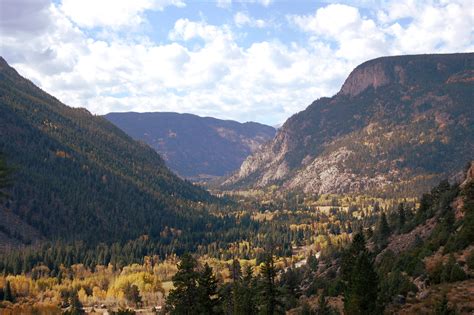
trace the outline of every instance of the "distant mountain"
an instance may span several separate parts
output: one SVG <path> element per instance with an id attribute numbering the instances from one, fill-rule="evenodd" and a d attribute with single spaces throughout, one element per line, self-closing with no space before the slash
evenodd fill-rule
<path id="1" fill-rule="evenodd" d="M 145 235 L 159 239 L 159 244 L 170 243 L 170 239 L 160 234 L 163 230 L 173 228 L 177 230 L 197 231 L 216 218 L 202 211 L 202 202 L 215 200 L 207 192 L 178 177 L 171 172 L 157 153 L 149 147 L 134 140 L 104 118 L 92 115 L 85 109 L 68 107 L 21 76 L 0 57 L 0 152 L 4 153 L 8 164 L 14 169 L 9 199 L 0 206 L 0 244 L 30 243 L 39 240 L 81 240 L 88 243 L 109 242 L 119 242 Z M 186 237 L 189 242 L 198 243 L 188 232 Z M 202 235 L 196 234 L 199 240 L 203 239 Z"/>
<path id="2" fill-rule="evenodd" d="M 282 190 L 303 191 L 309 193 L 336 193 L 361 192 L 398 194 L 415 196 L 429 188 L 442 178 L 456 174 L 474 155 L 474 53 L 459 54 L 401 56 L 380 58 L 363 63 L 350 74 L 338 94 L 330 98 L 322 98 L 314 102 L 305 110 L 291 117 L 279 130 L 275 138 L 245 160 L 239 171 L 224 182 L 224 188 L 263 188 L 275 184 Z"/>
<path id="3" fill-rule="evenodd" d="M 159 152 L 170 168 L 182 176 L 193 179 L 206 178 L 227 175 L 238 169 L 243 161 L 262 144 L 272 139 L 277 131 L 272 127 L 252 122 L 240 123 L 235 121 L 223 120 L 207 117 L 201 117 L 190 114 L 182 114 L 165 112 L 141 113 L 127 112 L 129 113 L 111 113 L 104 116 L 106 118 L 135 139 L 143 141 Z"/>

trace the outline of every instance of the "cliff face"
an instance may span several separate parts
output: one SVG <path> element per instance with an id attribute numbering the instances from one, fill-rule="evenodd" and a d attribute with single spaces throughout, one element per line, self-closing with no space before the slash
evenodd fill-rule
<path id="1" fill-rule="evenodd" d="M 279 129 L 276 137 L 247 159 L 238 171 L 224 182 L 224 188 L 261 188 L 275 184 L 282 190 L 301 190 L 308 193 L 328 193 L 369 192 L 416 195 L 440 179 L 459 171 L 474 155 L 474 112 L 473 108 L 474 54 L 464 54 L 404 56 L 379 58 L 360 65 L 350 74 L 338 94 L 331 98 L 323 98 L 316 101 L 304 111 L 293 116 Z"/>
<path id="2" fill-rule="evenodd" d="M 341 93 L 353 97 L 359 94 L 365 90 L 369 87 L 373 87 L 375 89 L 390 83 L 390 81 L 384 68 L 384 64 L 381 62 L 377 62 L 370 65 L 364 65 L 356 68 L 347 79 L 343 85 L 341 89 Z"/>

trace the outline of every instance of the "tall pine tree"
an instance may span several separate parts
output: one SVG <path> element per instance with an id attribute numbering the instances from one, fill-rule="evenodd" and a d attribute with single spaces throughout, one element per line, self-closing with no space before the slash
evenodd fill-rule
<path id="1" fill-rule="evenodd" d="M 212 268 L 206 263 L 203 271 L 199 275 L 197 280 L 198 284 L 198 305 L 197 309 L 200 314 L 206 315 L 210 315 L 215 314 L 217 306 L 219 302 L 217 295 L 217 280 L 213 273 Z"/>
<path id="2" fill-rule="evenodd" d="M 6 159 L 4 155 L 0 152 L 0 200 L 6 197 L 7 197 L 7 195 L 4 190 L 6 188 L 11 184 L 10 179 L 11 171 L 7 166 Z"/>
<path id="3" fill-rule="evenodd" d="M 195 314 L 198 303 L 198 290 L 197 283 L 199 275 L 196 271 L 197 262 L 190 254 L 186 253 L 181 258 L 177 273 L 172 277 L 174 288 L 168 295 L 166 308 L 171 314 L 188 315 Z"/>
<path id="4" fill-rule="evenodd" d="M 365 241 L 362 233 L 358 233 L 354 238 L 352 245 L 346 253 L 343 261 L 342 272 L 343 279 L 345 280 L 344 305 L 345 313 L 351 315 L 365 315 L 376 314 L 377 310 L 377 305 L 378 279 L 370 256 L 365 247 Z"/>
<path id="5" fill-rule="evenodd" d="M 275 283 L 276 273 L 276 269 L 273 256 L 272 251 L 266 253 L 264 261 L 261 267 L 261 275 L 259 292 L 260 294 L 260 310 L 262 314 L 271 315 L 276 314 L 279 309 L 278 292 L 277 287 Z"/>

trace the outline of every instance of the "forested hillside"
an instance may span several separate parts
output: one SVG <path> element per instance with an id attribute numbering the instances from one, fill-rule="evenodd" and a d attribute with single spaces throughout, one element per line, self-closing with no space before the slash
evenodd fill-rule
<path id="1" fill-rule="evenodd" d="M 288 119 L 274 139 L 248 158 L 237 172 L 224 183 L 224 189 L 269 188 L 273 185 L 282 191 L 298 191 L 308 193 L 369 193 L 381 195 L 415 196 L 427 190 L 441 179 L 455 175 L 474 155 L 474 53 L 464 54 L 398 56 L 380 58 L 363 63 L 352 72 L 336 96 L 317 100 L 306 109 Z"/>
<path id="2" fill-rule="evenodd" d="M 272 139 L 276 130 L 272 127 L 252 122 L 241 123 L 234 121 L 217 119 L 210 117 L 200 117 L 196 115 L 160 112 L 148 113 L 111 113 L 103 116 L 135 139 L 143 141 L 159 152 L 169 167 L 180 175 L 189 178 L 197 180 L 227 175 L 238 169 L 247 156 L 256 150 L 264 143 Z"/>
<path id="3" fill-rule="evenodd" d="M 94 244 L 101 242 L 120 242 L 146 235 L 156 239 L 165 228 L 189 231 L 200 228 L 213 220 L 198 202 L 208 202 L 214 200 L 207 192 L 179 178 L 168 170 L 160 156 L 152 149 L 135 141 L 104 118 L 92 115 L 85 109 L 68 107 L 21 76 L 2 59 L 0 59 L 0 151 L 4 154 L 7 164 L 12 168 L 11 187 L 7 190 L 8 198 L 0 208 L 0 238 L 2 245 L 28 243 L 43 240 L 81 241 Z"/>

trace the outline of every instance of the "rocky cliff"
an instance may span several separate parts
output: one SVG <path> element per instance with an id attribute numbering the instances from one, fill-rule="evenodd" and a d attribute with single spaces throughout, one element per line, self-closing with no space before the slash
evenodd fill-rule
<path id="1" fill-rule="evenodd" d="M 415 195 L 431 186 L 440 179 L 456 173 L 474 156 L 474 109 L 472 101 L 474 97 L 474 53 L 462 54 L 401 56 L 380 58 L 363 63 L 350 74 L 338 94 L 331 98 L 323 98 L 314 102 L 305 110 L 289 118 L 278 132 L 274 139 L 244 161 L 239 171 L 227 179 L 223 184 L 223 188 L 262 188 L 275 184 L 282 190 L 299 190 L 309 193 L 333 193 L 364 192 Z"/>

